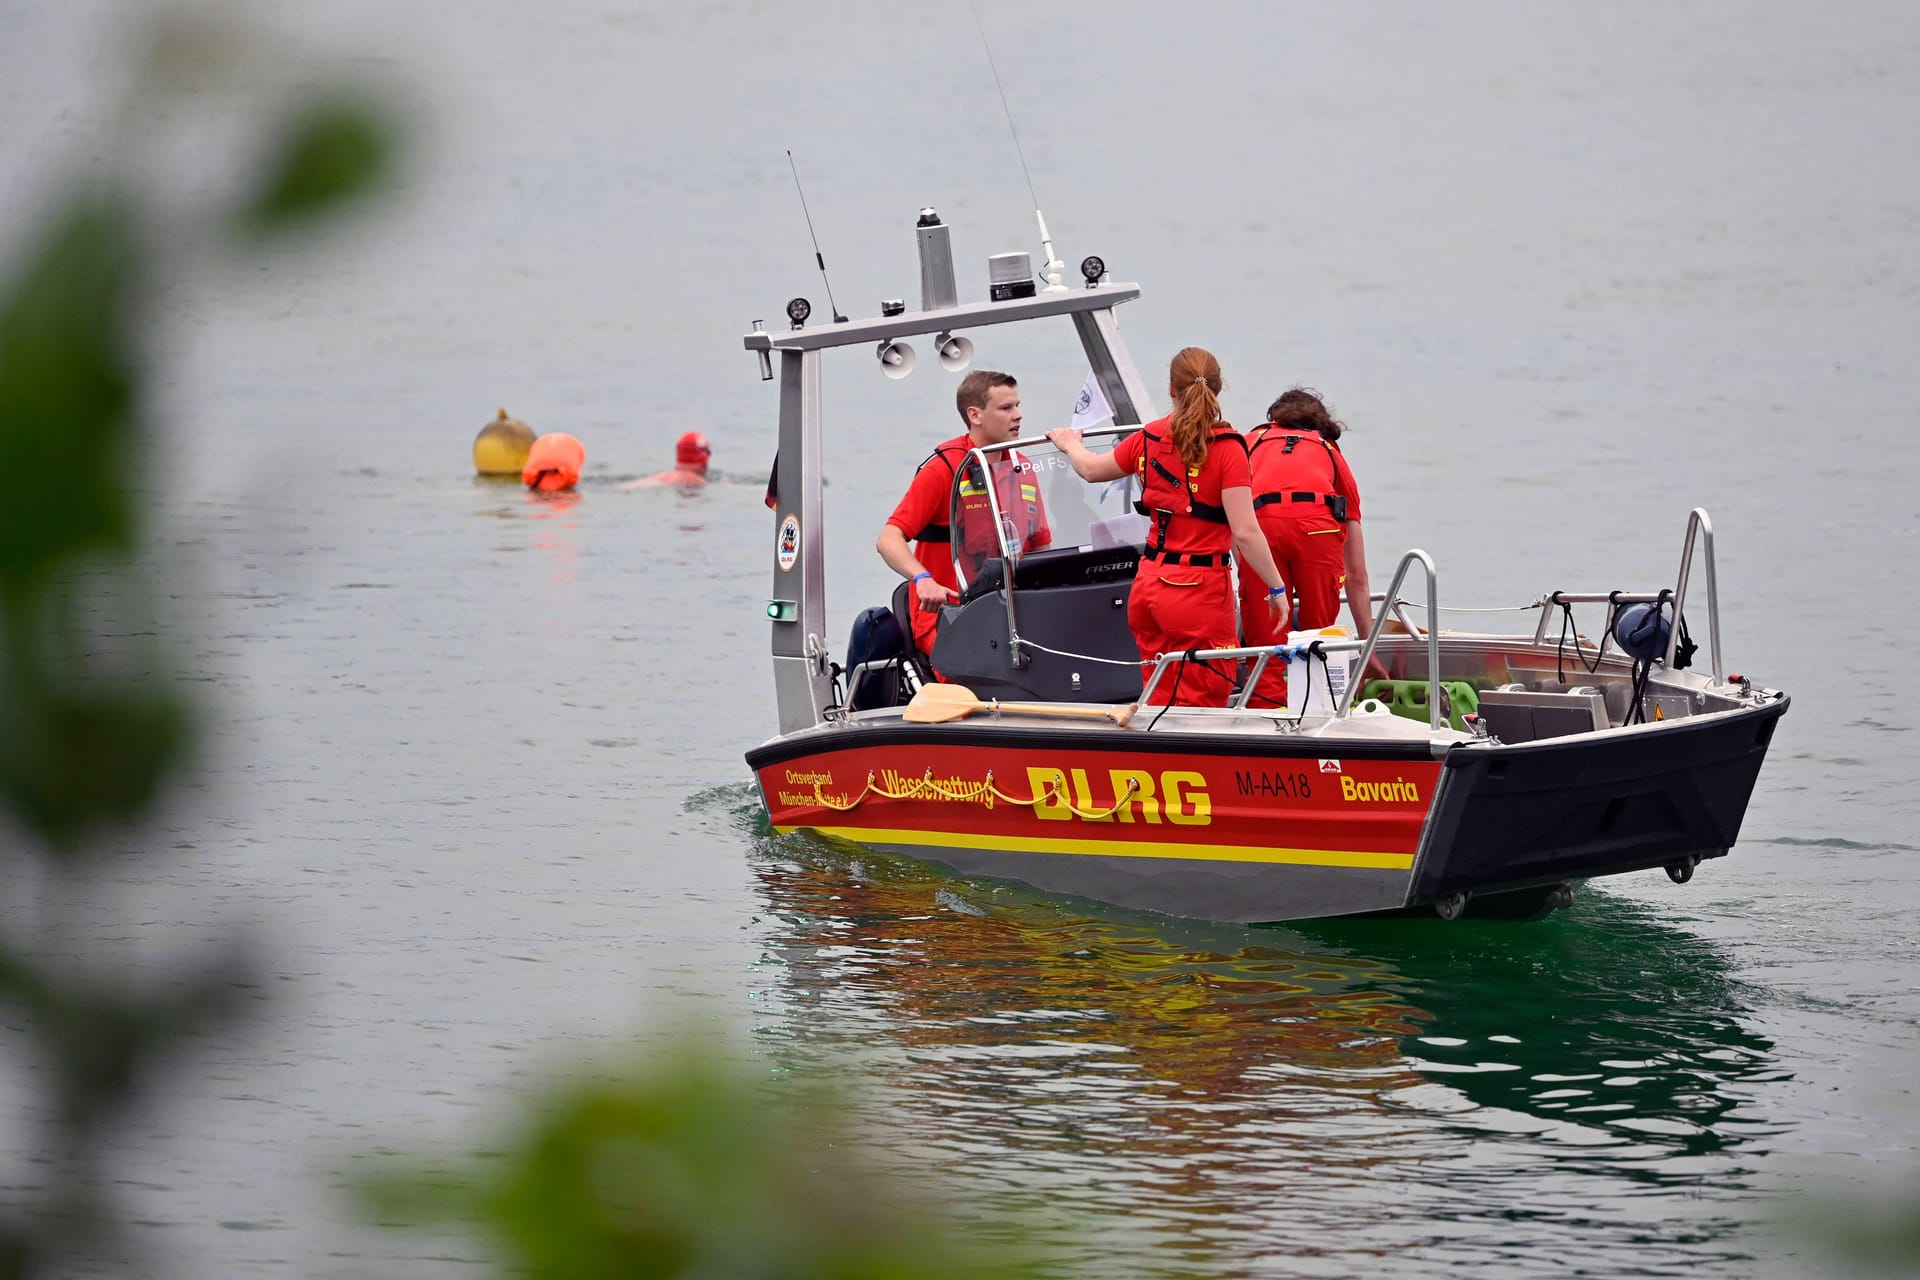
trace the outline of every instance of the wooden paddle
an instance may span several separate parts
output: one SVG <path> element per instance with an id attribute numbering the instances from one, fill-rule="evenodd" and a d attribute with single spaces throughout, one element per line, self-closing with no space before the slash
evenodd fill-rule
<path id="1" fill-rule="evenodd" d="M 1106 708 L 1045 703 L 1007 703 L 981 700 L 967 687 L 949 683 L 937 683 L 921 686 L 904 710 L 902 718 L 911 723 L 942 723 L 958 720 L 979 711 L 994 711 L 1055 717 L 1108 720 L 1121 727 L 1128 725 L 1137 710 L 1137 704 Z"/>

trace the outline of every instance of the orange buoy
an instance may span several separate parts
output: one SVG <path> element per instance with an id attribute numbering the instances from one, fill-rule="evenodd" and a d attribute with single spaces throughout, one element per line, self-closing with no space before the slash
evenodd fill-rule
<path id="1" fill-rule="evenodd" d="M 521 472 L 522 481 L 530 488 L 547 491 L 570 488 L 577 483 L 584 460 L 584 446 L 572 435 L 565 433 L 548 433 L 537 438 L 532 444 Z"/>
<path id="2" fill-rule="evenodd" d="M 502 406 L 495 419 L 483 426 L 474 441 L 473 452 L 476 469 L 480 475 L 509 476 L 521 473 L 536 435 L 526 424 L 514 418 Z"/>

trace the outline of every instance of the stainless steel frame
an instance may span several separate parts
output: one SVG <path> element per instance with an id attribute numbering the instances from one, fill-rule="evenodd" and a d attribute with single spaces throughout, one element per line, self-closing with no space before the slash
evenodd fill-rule
<path id="1" fill-rule="evenodd" d="M 1415 548 L 1402 556 L 1387 592 L 1371 597 L 1381 602 L 1367 640 L 1321 640 L 1323 652 L 1360 651 L 1358 666 L 1363 672 L 1374 657 L 1389 612 L 1396 614 L 1413 638 L 1424 638 L 1427 655 L 1429 729 L 1437 733 L 1441 727 L 1441 679 L 1437 570 L 1428 553 Z M 1552 592 L 1526 606 L 1541 610 L 1541 618 L 1531 638 L 1519 634 L 1496 638 L 1533 649 L 1552 650 L 1559 646 L 1546 638 L 1550 607 L 1558 603 L 1626 603 L 1672 601 L 1676 621 L 1684 603 L 1697 539 L 1704 542 L 1710 640 L 1713 650 L 1713 679 L 1707 688 L 1723 688 L 1726 684 L 1720 647 L 1717 589 L 1710 516 L 1702 507 L 1690 511 L 1680 568 L 1674 589 L 1658 592 Z M 1181 708 L 1187 714 L 1214 712 L 1275 718 L 1272 713 L 1246 710 L 1246 698 L 1279 648 L 1263 646 L 1196 651 L 1196 660 L 1255 660 L 1242 691 L 1226 708 Z M 1416 563 L 1425 571 L 1428 627 L 1417 628 L 1401 607 L 1400 589 L 1407 573 Z M 1145 706 L 1167 669 L 1186 655 L 1176 653 L 1159 655 L 1140 699 Z M 1350 680 L 1333 714 L 1333 719 L 1351 714 L 1361 680 Z M 1679 636 L 1678 622 L 1671 628 L 1662 673 L 1671 680 Z M 1477 635 L 1465 638 L 1477 643 L 1494 637 Z M 1134 722 L 1150 729 L 1153 719 Z M 1605 636 L 1597 652 L 1605 653 Z"/>
<path id="2" fill-rule="evenodd" d="M 999 507 L 988 456 L 1018 450 L 1023 442 L 1017 439 L 971 449 L 968 455 L 968 462 L 980 462 L 983 474 L 988 478 L 987 493 L 990 511 L 1002 553 L 1003 564 L 1001 594 L 1004 600 L 1008 622 L 1008 635 L 1012 665 L 1017 669 L 1028 665 L 1032 659 L 1023 654 L 1017 624 L 1013 580 L 1017 558 L 1007 543 L 1004 516 Z M 1139 429 L 1139 424 L 1117 424 L 1109 427 L 1087 429 L 1082 437 L 1123 436 Z M 957 549 L 954 554 L 955 575 L 966 585 Z M 954 482 L 957 486 L 961 472 L 956 470 Z"/>
<path id="3" fill-rule="evenodd" d="M 1000 302 L 986 302 L 774 332 L 758 328 L 744 335 L 743 348 L 757 355 L 763 369 L 778 352 L 780 403 L 770 602 L 792 602 L 793 617 L 773 617 L 770 637 L 780 729 L 785 734 L 822 722 L 833 701 L 824 615 L 825 579 L 820 355 L 823 351 L 848 347 L 872 348 L 884 340 L 1061 316 L 1072 319 L 1092 371 L 1118 419 L 1140 420 L 1152 414 L 1152 397 L 1120 339 L 1113 308 L 1141 296 L 1138 285 L 1123 282 Z M 796 552 L 785 568 L 780 564 L 782 531 L 790 518 L 796 523 Z"/>
<path id="4" fill-rule="evenodd" d="M 1650 593 L 1610 592 L 1606 593 L 1557 591 L 1534 601 L 1529 607 L 1540 608 L 1541 614 L 1534 636 L 1535 644 L 1544 643 L 1546 631 L 1551 621 L 1551 607 L 1556 604 L 1600 603 L 1623 604 L 1672 601 L 1674 620 L 1662 661 L 1667 670 L 1672 670 L 1680 638 L 1678 622 L 1685 605 L 1697 537 L 1703 542 L 1708 602 L 1709 638 L 1715 684 L 1725 684 L 1720 635 L 1716 570 L 1711 519 L 1705 509 L 1696 507 L 1690 512 L 1675 586 L 1669 591 Z M 1610 633 L 1611 621 L 1609 617 L 1609 632 L 1602 635 L 1598 650 L 1604 652 Z"/>

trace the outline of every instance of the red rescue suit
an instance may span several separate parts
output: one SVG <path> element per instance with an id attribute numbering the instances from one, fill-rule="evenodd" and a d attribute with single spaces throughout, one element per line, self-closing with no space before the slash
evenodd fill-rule
<path id="1" fill-rule="evenodd" d="M 972 443 L 968 435 L 963 434 L 940 444 L 918 467 L 909 488 L 888 519 L 913 546 L 913 553 L 935 583 L 951 590 L 957 590 L 949 523 L 949 494 L 956 471 L 963 464 Z M 915 608 L 910 615 L 914 646 L 924 655 L 931 655 L 939 615 Z"/>
<path id="2" fill-rule="evenodd" d="M 1333 625 L 1338 619 L 1345 582 L 1345 523 L 1359 518 L 1358 494 L 1342 454 L 1317 432 L 1286 429 L 1270 421 L 1248 433 L 1248 444 L 1256 513 L 1292 603 L 1293 626 L 1273 617 L 1264 600 L 1264 587 L 1258 580 L 1241 582 L 1242 624 L 1248 646 L 1284 644 L 1287 630 L 1315 630 Z M 1271 662 L 1249 701 L 1250 706 L 1283 706 L 1286 696 L 1284 664 Z"/>
<path id="3" fill-rule="evenodd" d="M 1221 499 L 1223 489 L 1251 486 L 1245 440 L 1227 424 L 1215 424 L 1202 465 L 1189 468 L 1174 445 L 1168 419 L 1162 418 L 1124 439 L 1111 456 L 1125 469 L 1135 470 L 1141 478 L 1142 496 L 1137 509 L 1154 521 L 1129 598 L 1129 621 L 1143 659 L 1143 680 L 1149 678 L 1158 655 L 1196 649 L 1233 648 L 1237 643 L 1230 566 L 1233 537 Z M 1235 664 L 1230 661 L 1192 662 L 1169 669 L 1153 695 L 1153 704 L 1224 706 L 1233 690 Z"/>

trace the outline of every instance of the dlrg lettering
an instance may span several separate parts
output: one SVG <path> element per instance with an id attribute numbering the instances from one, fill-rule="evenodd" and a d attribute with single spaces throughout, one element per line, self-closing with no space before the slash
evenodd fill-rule
<path id="1" fill-rule="evenodd" d="M 1063 821 L 1078 818 L 1085 821 L 1160 824 L 1203 826 L 1211 824 L 1212 807 L 1205 776 L 1194 771 L 1170 770 L 1159 773 L 1135 769 L 1113 769 L 1106 772 L 1107 789 L 1104 795 L 1095 795 L 1086 769 L 1065 770 L 1044 766 L 1028 766 L 1027 773 L 1032 793 L 1041 800 L 1033 807 L 1036 816 L 1045 820 Z"/>

